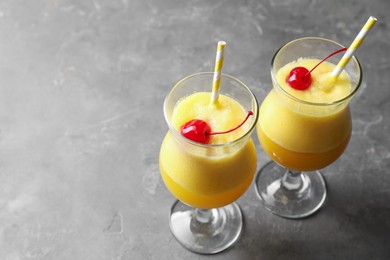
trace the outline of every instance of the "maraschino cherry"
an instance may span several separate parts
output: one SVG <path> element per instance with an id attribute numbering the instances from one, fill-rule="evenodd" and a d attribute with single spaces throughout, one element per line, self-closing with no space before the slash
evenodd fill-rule
<path id="1" fill-rule="evenodd" d="M 193 141 L 200 143 L 206 144 L 210 141 L 210 136 L 211 128 L 208 123 L 200 119 L 194 119 L 187 122 L 183 125 L 182 125 L 180 129 L 180 133 L 185 137 Z"/>
<path id="2" fill-rule="evenodd" d="M 311 84 L 312 81 L 311 72 L 316 68 L 323 62 L 334 55 L 347 50 L 347 48 L 343 48 L 339 50 L 332 53 L 322 60 L 315 66 L 309 71 L 309 70 L 304 67 L 296 67 L 292 69 L 286 79 L 286 81 L 290 86 L 291 87 L 298 90 L 304 90 L 308 88 Z"/>
<path id="3" fill-rule="evenodd" d="M 303 90 L 307 89 L 310 85 L 312 81 L 312 79 L 309 70 L 304 67 L 294 67 L 290 72 L 286 80 L 289 85 L 293 88 L 299 90 Z"/>
<path id="4" fill-rule="evenodd" d="M 210 127 L 208 123 L 203 120 L 199 119 L 194 119 L 187 122 L 183 125 L 180 128 L 180 133 L 185 137 L 193 141 L 204 144 L 208 144 L 211 138 L 211 135 L 224 134 L 232 132 L 242 126 L 253 113 L 252 111 L 248 111 L 248 113 L 245 119 L 239 125 L 234 128 L 230 129 L 226 131 L 218 132 L 212 132 Z"/>

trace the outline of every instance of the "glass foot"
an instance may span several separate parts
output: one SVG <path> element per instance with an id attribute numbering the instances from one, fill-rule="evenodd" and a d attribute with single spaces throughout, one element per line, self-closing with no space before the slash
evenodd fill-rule
<path id="1" fill-rule="evenodd" d="M 304 218 L 316 212 L 324 202 L 326 197 L 326 187 L 324 179 L 319 171 L 293 173 L 282 167 L 275 162 L 271 161 L 262 168 L 258 173 L 255 180 L 255 185 L 257 193 L 261 199 L 264 206 L 273 213 L 282 217 L 289 218 Z"/>
<path id="2" fill-rule="evenodd" d="M 201 254 L 213 254 L 218 253 L 232 246 L 238 239 L 241 234 L 243 223 L 241 210 L 235 202 L 224 207 L 207 210 L 203 210 L 190 207 L 189 206 L 178 201 L 177 200 L 171 208 L 170 219 L 170 229 L 177 241 L 184 247 L 193 252 Z"/>

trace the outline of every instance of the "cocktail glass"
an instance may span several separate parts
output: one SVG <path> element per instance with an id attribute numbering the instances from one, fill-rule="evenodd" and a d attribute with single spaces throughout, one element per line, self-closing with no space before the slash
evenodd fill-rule
<path id="1" fill-rule="evenodd" d="M 257 192 L 266 208 L 277 215 L 288 218 L 302 218 L 310 215 L 318 210 L 326 199 L 326 187 L 325 182 L 319 170 L 331 164 L 343 153 L 349 141 L 352 130 L 352 123 L 349 102 L 359 88 L 362 77 L 361 67 L 357 59 L 353 57 L 345 69 L 351 79 L 352 87 L 350 95 L 330 103 L 314 103 L 302 100 L 288 93 L 277 80 L 276 73 L 283 66 L 302 57 L 322 59 L 334 51 L 343 47 L 336 42 L 321 38 L 309 37 L 291 41 L 280 48 L 273 57 L 271 65 L 271 73 L 273 88 L 262 103 L 260 110 L 260 116 L 257 127 L 257 134 L 263 149 L 273 161 L 265 165 L 256 176 L 255 185 Z M 340 58 L 333 57 L 327 61 L 337 64 Z M 287 147 L 287 143 L 296 143 L 302 147 Z"/>
<path id="2" fill-rule="evenodd" d="M 228 143 L 218 144 L 203 144 L 191 141 L 180 134 L 172 124 L 172 113 L 177 102 L 183 98 L 197 92 L 210 92 L 213 80 L 213 73 L 199 73 L 187 77 L 178 82 L 167 96 L 164 103 L 164 114 L 169 130 L 163 141 L 160 152 L 160 170 L 162 178 L 167 188 L 178 200 L 172 206 L 169 219 L 170 229 L 177 241 L 190 251 L 203 254 L 212 254 L 220 252 L 232 246 L 238 239 L 242 230 L 242 214 L 240 208 L 235 202 L 249 187 L 256 171 L 256 152 L 254 144 L 251 138 L 251 134 L 255 128 L 258 116 L 258 104 L 256 98 L 246 85 L 232 76 L 222 74 L 220 94 L 228 96 L 235 100 L 247 111 L 251 110 L 254 114 L 246 123 L 250 124 L 250 128 L 238 139 Z"/>

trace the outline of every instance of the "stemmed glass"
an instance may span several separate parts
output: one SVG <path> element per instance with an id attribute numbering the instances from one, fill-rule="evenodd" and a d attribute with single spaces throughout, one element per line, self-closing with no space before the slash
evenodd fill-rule
<path id="1" fill-rule="evenodd" d="M 169 219 L 170 229 L 177 241 L 190 251 L 203 254 L 214 254 L 230 247 L 236 242 L 242 232 L 242 214 L 240 208 L 235 202 L 249 187 L 256 171 L 256 152 L 254 144 L 250 136 L 256 125 L 258 114 L 258 104 L 256 98 L 245 84 L 230 75 L 222 74 L 220 93 L 234 99 L 247 111 L 252 110 L 254 115 L 246 122 L 249 126 L 243 136 L 229 143 L 217 144 L 203 144 L 192 141 L 182 136 L 173 125 L 172 113 L 176 104 L 185 97 L 197 92 L 210 92 L 213 80 L 213 73 L 199 73 L 187 77 L 178 82 L 167 96 L 164 103 L 164 114 L 169 130 L 163 141 L 160 152 L 160 171 L 164 182 L 169 191 L 178 199 L 172 206 Z"/>
<path id="2" fill-rule="evenodd" d="M 280 48 L 273 57 L 271 65 L 271 72 L 273 88 L 262 103 L 260 110 L 260 116 L 257 127 L 257 134 L 263 149 L 273 161 L 265 165 L 256 176 L 255 185 L 257 192 L 266 208 L 277 215 L 288 218 L 300 218 L 308 216 L 317 211 L 325 201 L 326 195 L 326 187 L 325 182 L 319 170 L 331 164 L 343 153 L 349 141 L 352 130 L 352 123 L 349 102 L 359 88 L 362 77 L 361 67 L 357 59 L 353 57 L 345 69 L 352 83 L 352 88 L 349 95 L 333 102 L 315 103 L 302 100 L 289 93 L 281 86 L 282 82 L 278 81 L 276 74 L 281 67 L 302 57 L 322 59 L 332 52 L 343 47 L 338 43 L 322 38 L 308 37 L 291 41 Z M 328 60 L 336 65 L 340 57 L 333 57 Z"/>

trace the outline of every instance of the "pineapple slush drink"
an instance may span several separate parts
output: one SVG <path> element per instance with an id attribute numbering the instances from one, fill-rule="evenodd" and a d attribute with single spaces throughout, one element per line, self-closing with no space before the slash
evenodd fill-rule
<path id="1" fill-rule="evenodd" d="M 215 154 L 208 154 L 207 150 L 200 153 L 190 151 L 186 146 L 175 140 L 173 134 L 168 132 L 164 139 L 160 153 L 160 171 L 165 184 L 172 194 L 181 201 L 193 207 L 206 209 L 224 206 L 233 202 L 247 190 L 253 178 L 256 168 L 256 153 L 252 138 L 235 148 Z M 176 104 L 171 117 L 172 126 L 177 130 L 184 124 L 193 119 L 201 119 L 207 122 L 214 131 L 221 131 L 235 127 L 245 118 L 247 111 L 235 100 L 225 95 L 220 95 L 218 104 L 210 104 L 211 93 L 205 92 L 198 92 L 185 97 Z M 225 144 L 237 140 L 249 131 L 253 122 L 253 118 L 250 119 L 240 128 L 230 133 L 211 136 L 210 145 Z"/>
<path id="2" fill-rule="evenodd" d="M 287 168 L 292 170 L 305 171 L 315 170 L 325 167 L 337 159 L 342 153 L 348 144 L 352 127 L 350 111 L 348 105 L 342 105 L 336 108 L 324 106 L 315 107 L 303 104 L 298 105 L 294 100 L 283 98 L 283 94 L 277 91 L 284 91 L 298 99 L 313 103 L 331 103 L 348 96 L 352 90 L 350 77 L 344 71 L 338 78 L 336 82 L 331 82 L 330 73 L 336 66 L 329 62 L 324 62 L 311 73 L 312 81 L 310 87 L 304 90 L 298 90 L 289 86 L 286 79 L 290 71 L 295 67 L 313 68 L 320 60 L 314 59 L 301 58 L 296 61 L 289 63 L 277 71 L 275 77 L 282 90 L 274 88 L 264 100 L 260 109 L 259 123 L 257 128 L 257 132 L 263 148 L 272 159 Z"/>

